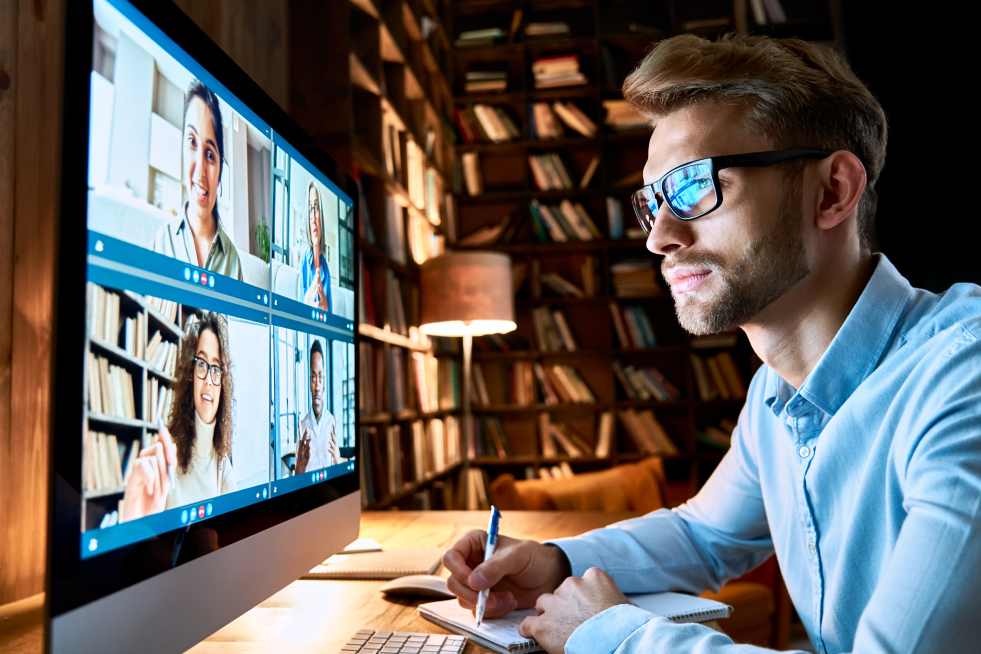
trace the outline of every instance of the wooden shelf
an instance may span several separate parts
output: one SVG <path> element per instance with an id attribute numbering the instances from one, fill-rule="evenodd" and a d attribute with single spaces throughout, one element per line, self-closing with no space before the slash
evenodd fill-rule
<path id="1" fill-rule="evenodd" d="M 430 345 L 411 340 L 406 336 L 399 334 L 365 323 L 359 323 L 359 336 L 366 338 L 416 351 L 429 351 Z"/>
<path id="2" fill-rule="evenodd" d="M 434 481 L 444 478 L 452 474 L 458 470 L 464 465 L 462 461 L 451 465 L 439 472 L 431 474 L 420 480 L 416 480 L 403 485 L 403 487 L 398 492 L 384 497 L 372 504 L 366 507 L 367 510 L 379 510 L 388 508 L 397 504 L 398 502 L 411 496 Z"/>
<path id="3" fill-rule="evenodd" d="M 123 494 L 125 491 L 126 485 L 107 489 L 89 490 L 83 491 L 83 499 L 88 500 L 113 496 Z"/>

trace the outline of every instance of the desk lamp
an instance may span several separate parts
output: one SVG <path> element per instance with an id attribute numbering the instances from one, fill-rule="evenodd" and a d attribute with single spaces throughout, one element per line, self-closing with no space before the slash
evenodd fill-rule
<path id="1" fill-rule="evenodd" d="M 468 453 L 473 451 L 474 443 L 471 424 L 471 403 L 472 385 L 471 362 L 473 336 L 515 331 L 510 258 L 507 254 L 491 252 L 452 252 L 427 261 L 420 266 L 420 331 L 431 336 L 463 337 L 463 368 L 464 388 L 463 397 L 464 431 Z"/>

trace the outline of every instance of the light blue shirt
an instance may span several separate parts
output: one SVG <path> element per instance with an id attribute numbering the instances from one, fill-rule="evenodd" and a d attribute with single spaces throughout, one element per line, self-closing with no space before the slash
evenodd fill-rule
<path id="1" fill-rule="evenodd" d="M 664 509 L 574 538 L 554 541 L 566 554 L 577 577 L 594 565 L 611 574 L 623 592 L 712 591 L 763 562 L 775 551 L 789 593 L 817 653 L 981 652 L 981 306 L 981 286 L 958 283 L 941 296 L 911 287 L 884 255 L 878 255 L 874 275 L 831 344 L 798 392 L 766 365 L 754 377 L 728 453 L 696 498 L 673 510 Z M 701 624 L 676 625 L 629 604 L 606 610 L 579 626 L 566 644 L 566 654 L 697 652 L 702 654 L 759 652 L 759 648 L 739 644 Z"/>

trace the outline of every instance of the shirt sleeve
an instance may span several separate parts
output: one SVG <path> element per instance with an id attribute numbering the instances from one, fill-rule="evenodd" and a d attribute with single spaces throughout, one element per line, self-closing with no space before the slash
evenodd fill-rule
<path id="1" fill-rule="evenodd" d="M 755 441 L 747 432 L 753 429 L 744 407 L 729 451 L 698 495 L 687 503 L 673 510 L 662 509 L 642 517 L 625 521 L 575 537 L 550 541 L 566 553 L 574 576 L 581 576 L 590 567 L 599 567 L 611 575 L 624 593 L 636 593 L 672 591 L 700 594 L 707 589 L 717 591 L 727 580 L 738 577 L 765 561 L 773 552 L 756 464 Z"/>

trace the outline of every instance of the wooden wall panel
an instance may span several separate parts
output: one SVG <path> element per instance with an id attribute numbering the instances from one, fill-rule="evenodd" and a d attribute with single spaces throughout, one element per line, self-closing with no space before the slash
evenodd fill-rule
<path id="1" fill-rule="evenodd" d="M 14 123 L 13 148 L 2 148 L 4 184 L 13 186 L 12 288 L 10 378 L 10 425 L 0 436 L 0 447 L 3 451 L 0 475 L 3 496 L 0 511 L 0 551 L 5 552 L 0 571 L 0 603 L 25 598 L 43 590 L 48 476 L 48 444 L 54 265 L 59 194 L 64 24 L 64 0 L 21 0 L 16 9 L 16 59 L 8 93 L 14 91 L 14 115 L 3 123 Z M 5 3 L 2 17 L 5 24 L 15 11 Z"/>
<path id="2" fill-rule="evenodd" d="M 289 76 L 288 65 L 289 43 L 289 10 L 287 0 L 174 0 L 177 5 L 286 111 L 289 107 Z"/>
<path id="3" fill-rule="evenodd" d="M 0 0 L 0 605 L 8 600 L 7 581 L 5 572 L 11 565 L 7 546 L 8 521 L 6 517 L 9 491 L 7 485 L 10 464 L 9 451 L 11 384 L 11 343 L 13 288 L 14 153 L 15 147 L 16 86 L 13 82 L 17 77 L 17 3 L 13 0 Z"/>

